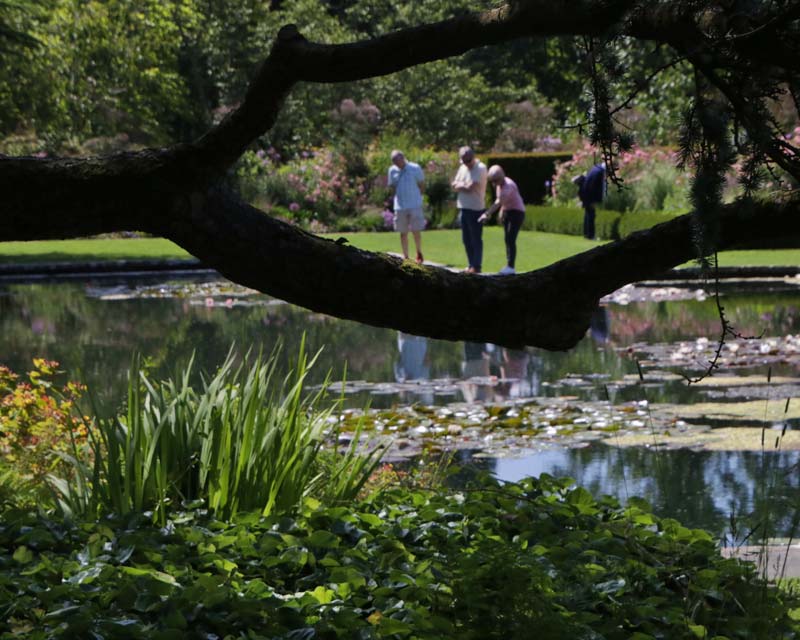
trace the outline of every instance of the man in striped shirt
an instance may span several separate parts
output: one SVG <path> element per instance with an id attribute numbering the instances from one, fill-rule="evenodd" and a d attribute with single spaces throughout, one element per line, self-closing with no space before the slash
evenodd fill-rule
<path id="1" fill-rule="evenodd" d="M 394 190 L 394 219 L 395 229 L 400 232 L 401 248 L 405 259 L 409 259 L 408 244 L 408 231 L 412 233 L 416 249 L 416 263 L 421 264 L 424 260 L 421 250 L 421 232 L 424 228 L 426 223 L 422 210 L 423 204 L 422 194 L 424 189 L 424 173 L 418 164 L 407 161 L 402 151 L 394 149 L 391 153 L 391 165 L 388 174 L 388 186 Z"/>

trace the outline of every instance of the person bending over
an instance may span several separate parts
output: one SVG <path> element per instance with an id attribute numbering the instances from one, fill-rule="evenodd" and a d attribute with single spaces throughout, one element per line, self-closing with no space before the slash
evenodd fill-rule
<path id="1" fill-rule="evenodd" d="M 499 210 L 498 221 L 503 225 L 507 260 L 507 265 L 498 272 L 504 275 L 516 273 L 515 269 L 516 249 L 516 241 L 524 219 L 525 213 L 524 204 L 518 188 L 515 182 L 506 176 L 501 166 L 493 164 L 488 170 L 487 177 L 488 181 L 495 189 L 496 199 L 492 206 L 479 218 L 479 222 L 486 223 L 494 213 Z"/>

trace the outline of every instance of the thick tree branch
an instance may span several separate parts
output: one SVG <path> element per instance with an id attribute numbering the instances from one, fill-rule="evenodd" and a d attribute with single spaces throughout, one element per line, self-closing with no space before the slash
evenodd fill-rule
<path id="1" fill-rule="evenodd" d="M 313 236 L 275 220 L 220 193 L 212 192 L 183 223 L 162 232 L 232 280 L 316 311 L 425 336 L 455 340 L 487 341 L 514 347 L 529 345 L 555 350 L 571 348 L 582 338 L 600 298 L 625 284 L 654 277 L 695 257 L 692 217 L 688 215 L 530 273 L 511 277 L 465 275 L 442 269 L 417 266 L 389 256 L 370 253 Z M 778 205 L 735 204 L 726 206 L 722 214 L 720 248 L 738 247 L 800 232 L 800 206 L 795 202 Z"/>

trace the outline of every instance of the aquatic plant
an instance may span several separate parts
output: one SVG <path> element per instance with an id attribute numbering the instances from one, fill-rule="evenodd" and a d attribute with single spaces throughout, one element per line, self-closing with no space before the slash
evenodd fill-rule
<path id="1" fill-rule="evenodd" d="M 220 518 L 232 518 L 237 512 L 257 510 L 264 515 L 289 512 L 309 495 L 333 503 L 354 497 L 380 460 L 381 451 L 356 452 L 357 441 L 346 453 L 328 457 L 321 452 L 337 402 L 321 408 L 327 385 L 306 396 L 303 386 L 316 357 L 308 359 L 302 342 L 294 370 L 281 379 L 276 378 L 277 349 L 266 359 L 260 355 L 237 365 L 232 351 L 213 376 L 203 379 L 199 391 L 193 385 L 193 364 L 191 360 L 176 380 L 154 381 L 136 356 L 130 369 L 126 413 L 112 418 L 97 418 L 90 431 L 93 456 L 92 462 L 65 455 L 78 472 L 73 479 L 53 478 L 63 510 L 73 514 L 110 513 L 121 515 L 150 511 L 155 519 L 165 523 L 168 510 L 199 500 Z"/>

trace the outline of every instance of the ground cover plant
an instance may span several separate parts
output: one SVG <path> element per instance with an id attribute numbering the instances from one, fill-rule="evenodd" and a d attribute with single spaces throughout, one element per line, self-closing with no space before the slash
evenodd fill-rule
<path id="1" fill-rule="evenodd" d="M 652 515 L 642 502 L 623 508 L 610 498 L 596 500 L 568 480 L 545 477 L 510 486 L 480 477 L 464 490 L 395 489 L 343 507 L 329 507 L 310 499 L 293 512 L 265 517 L 257 513 L 241 513 L 229 521 L 216 520 L 200 509 L 173 513 L 166 527 L 153 526 L 148 519 L 133 515 L 71 525 L 39 513 L 4 507 L 0 538 L 0 637 L 55 638 L 94 637 L 137 638 L 529 638 L 533 624 L 540 638 L 672 639 L 795 638 L 787 611 L 794 598 L 759 582 L 752 566 L 721 558 L 710 535 Z"/>

